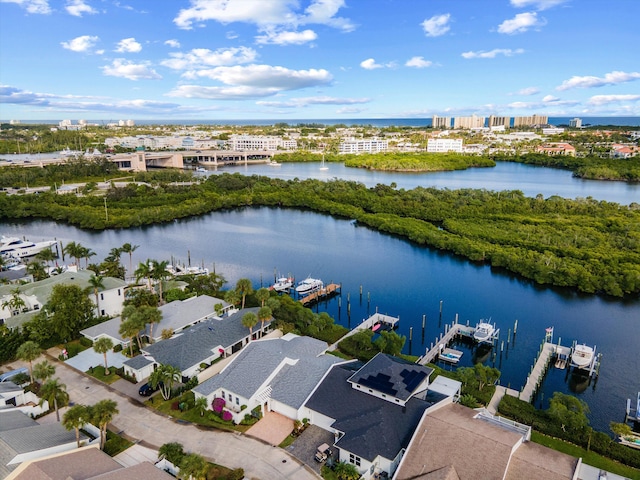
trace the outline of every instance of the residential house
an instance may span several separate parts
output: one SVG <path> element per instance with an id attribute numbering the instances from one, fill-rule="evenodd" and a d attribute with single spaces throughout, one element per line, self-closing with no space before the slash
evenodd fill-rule
<path id="1" fill-rule="evenodd" d="M 10 381 L 0 382 L 0 422 L 5 413 L 18 411 L 33 417 L 37 416 L 48 411 L 49 405 L 47 401 L 43 399 L 43 405 L 38 405 L 41 399 L 34 393 L 30 391 L 25 392 L 23 387 Z"/>
<path id="2" fill-rule="evenodd" d="M 263 413 L 274 411 L 294 420 L 302 420 L 305 416 L 304 403 L 332 366 L 344 361 L 337 357 L 325 354 L 327 346 L 326 342 L 308 337 L 287 334 L 280 338 L 256 341 L 249 344 L 217 375 L 205 381 L 193 389 L 196 398 L 205 397 L 210 408 L 215 398 L 224 400 L 226 410 L 232 412 L 234 422 L 240 422 L 246 414 L 257 408 L 261 409 Z"/>
<path id="3" fill-rule="evenodd" d="M 633 157 L 637 155 L 640 151 L 640 147 L 633 145 L 614 144 L 609 155 L 613 158 L 621 158 L 625 159 Z"/>
<path id="4" fill-rule="evenodd" d="M 231 354 L 239 350 L 250 341 L 249 331 L 242 323 L 242 317 L 247 313 L 257 313 L 258 307 L 237 310 L 224 317 L 212 317 L 193 325 L 170 338 L 144 347 L 141 354 L 124 362 L 124 371 L 139 380 L 148 377 L 159 364 L 167 364 L 178 368 L 182 373 L 183 381 L 197 374 L 202 369 L 201 364 L 208 365 L 217 359 Z M 271 320 L 264 322 L 264 330 L 261 323 L 257 324 L 251 337 L 256 338 L 270 330 Z"/>
<path id="5" fill-rule="evenodd" d="M 162 319 L 160 323 L 154 325 L 153 332 L 148 324 L 142 336 L 148 339 L 153 333 L 153 341 L 159 341 L 162 337 L 162 330 L 170 330 L 175 334 L 193 325 L 218 315 L 215 308 L 216 304 L 221 304 L 221 312 L 227 311 L 231 306 L 223 300 L 208 296 L 204 295 L 192 297 L 181 301 L 177 300 L 159 307 L 162 314 Z M 117 317 L 81 331 L 82 335 L 94 341 L 101 337 L 108 337 L 117 345 L 128 346 L 129 339 L 122 338 L 119 332 L 122 318 Z"/>
<path id="6" fill-rule="evenodd" d="M 541 146 L 536 147 L 536 153 L 542 153 L 548 155 L 557 155 L 576 156 L 576 149 L 571 144 L 565 143 L 548 143 Z"/>
<path id="7" fill-rule="evenodd" d="M 335 438 L 334 446 L 338 449 L 339 461 L 353 464 L 365 479 L 385 477 L 394 473 L 425 412 L 440 405 L 452 402 L 455 396 L 449 396 L 429 389 L 429 377 L 433 369 L 406 361 L 400 358 L 380 353 L 366 364 L 352 362 L 335 365 L 306 402 L 306 416 L 311 423 L 333 433 Z M 460 386 L 458 381 L 453 390 L 459 392 Z"/>
<path id="8" fill-rule="evenodd" d="M 18 327 L 33 317 L 48 301 L 55 285 L 75 285 L 83 289 L 90 288 L 89 279 L 95 274 L 87 269 L 79 271 L 68 271 L 37 282 L 17 286 L 13 285 L 6 285 L 0 286 L 0 324 L 6 323 L 9 328 Z M 126 283 L 122 280 L 110 277 L 103 277 L 104 286 L 98 289 L 100 314 L 109 316 L 119 314 L 122 310 L 125 294 Z M 20 311 L 12 311 L 7 303 L 16 293 L 17 288 L 20 299 L 26 304 Z M 88 297 L 95 303 L 95 296 L 91 287 Z"/>

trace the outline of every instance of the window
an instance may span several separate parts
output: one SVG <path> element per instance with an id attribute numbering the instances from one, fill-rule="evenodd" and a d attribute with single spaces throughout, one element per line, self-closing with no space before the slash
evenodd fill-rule
<path id="1" fill-rule="evenodd" d="M 222 398 L 225 399 L 225 393 L 223 390 L 221 393 Z"/>
<path id="2" fill-rule="evenodd" d="M 361 464 L 361 458 L 350 453 L 349 462 L 359 467 Z"/>
<path id="3" fill-rule="evenodd" d="M 100 299 L 103 300 L 104 300 L 104 295 L 102 292 L 100 295 Z"/>
<path id="4" fill-rule="evenodd" d="M 235 400 L 236 404 L 237 405 L 239 405 L 240 404 L 239 399 L 239 398 L 237 395 Z"/>
<path id="5" fill-rule="evenodd" d="M 118 292 L 118 296 L 121 296 L 121 290 L 119 289 L 116 291 Z"/>

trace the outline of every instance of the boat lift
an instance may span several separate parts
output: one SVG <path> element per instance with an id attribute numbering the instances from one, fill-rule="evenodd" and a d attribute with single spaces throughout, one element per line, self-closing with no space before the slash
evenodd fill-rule
<path id="1" fill-rule="evenodd" d="M 625 419 L 625 423 L 630 422 L 640 422 L 640 390 L 637 395 L 635 411 L 631 408 L 631 398 L 627 399 L 626 414 Z"/>

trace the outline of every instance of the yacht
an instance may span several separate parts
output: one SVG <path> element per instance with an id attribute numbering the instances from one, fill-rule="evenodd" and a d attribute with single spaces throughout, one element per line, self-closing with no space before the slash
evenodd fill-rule
<path id="1" fill-rule="evenodd" d="M 473 338 L 478 342 L 492 342 L 495 331 L 495 326 L 488 322 L 482 322 L 478 323 L 473 334 Z"/>
<path id="2" fill-rule="evenodd" d="M 300 295 L 307 295 L 322 289 L 324 285 L 322 280 L 312 278 L 308 277 L 300 282 L 296 288 L 296 292 Z"/>
<path id="3" fill-rule="evenodd" d="M 17 237 L 10 237 L 2 236 L 0 239 L 0 254 L 14 258 L 20 258 L 34 256 L 41 251 L 45 249 L 50 248 L 58 243 L 55 240 L 38 242 L 36 243 L 21 239 Z"/>
<path id="4" fill-rule="evenodd" d="M 282 277 L 277 279 L 275 283 L 269 288 L 277 292 L 287 292 L 293 287 L 294 283 L 294 279 L 291 277 Z"/>
<path id="5" fill-rule="evenodd" d="M 573 349 L 571 356 L 571 364 L 579 368 L 588 368 L 591 366 L 595 352 L 593 348 L 584 344 L 581 345 L 577 344 Z"/>

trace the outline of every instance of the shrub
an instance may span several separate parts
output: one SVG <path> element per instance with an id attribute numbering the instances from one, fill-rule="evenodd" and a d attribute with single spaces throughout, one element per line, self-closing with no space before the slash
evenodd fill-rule
<path id="1" fill-rule="evenodd" d="M 79 343 L 85 347 L 92 347 L 93 345 L 93 341 L 90 339 L 86 337 L 81 337 L 79 341 Z"/>
<path id="2" fill-rule="evenodd" d="M 222 419 L 225 421 L 231 421 L 233 417 L 232 413 L 230 411 L 226 410 L 225 409 L 222 413 Z"/>
<path id="3" fill-rule="evenodd" d="M 117 353 L 123 350 L 123 348 L 122 344 L 119 343 L 114 346 L 113 351 Z"/>
<path id="4" fill-rule="evenodd" d="M 226 480 L 242 480 L 244 477 L 244 470 L 241 468 L 237 468 L 233 470 L 226 476 Z"/>
<path id="5" fill-rule="evenodd" d="M 218 397 L 213 400 L 212 405 L 212 410 L 217 413 L 221 413 L 225 405 L 226 405 L 226 401 L 222 398 Z"/>

